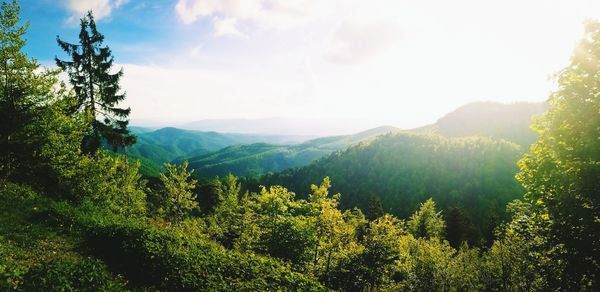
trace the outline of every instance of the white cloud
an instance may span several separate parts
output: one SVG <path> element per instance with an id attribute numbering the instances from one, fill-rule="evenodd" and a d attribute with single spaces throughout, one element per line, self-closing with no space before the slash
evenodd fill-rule
<path id="1" fill-rule="evenodd" d="M 238 22 L 244 25 L 255 26 L 264 29 L 283 29 L 295 27 L 305 22 L 306 19 L 311 16 L 311 8 L 317 6 L 317 1 L 303 0 L 179 0 L 175 6 L 175 11 L 183 22 L 187 24 L 191 24 L 202 18 L 209 17 L 219 17 L 230 22 Z M 214 28 L 216 32 L 220 28 L 215 25 Z"/>
<path id="2" fill-rule="evenodd" d="M 357 64 L 365 61 L 389 47 L 398 40 L 399 34 L 399 30 L 391 23 L 372 21 L 361 21 L 347 20 L 342 22 L 332 34 L 327 43 L 324 54 L 325 59 L 333 63 L 340 64 Z"/>
<path id="3" fill-rule="evenodd" d="M 97 21 L 98 20 L 110 16 L 113 10 L 119 7 L 127 2 L 129 0 L 67 0 L 66 4 L 68 8 L 73 14 L 69 21 L 75 20 L 79 18 L 89 11 L 92 10 Z"/>
<path id="4" fill-rule="evenodd" d="M 245 34 L 238 30 L 237 25 L 237 18 L 225 17 L 223 18 L 219 17 L 215 17 L 212 22 L 214 27 L 214 36 L 220 37 L 221 36 L 234 36 L 238 37 L 247 38 Z"/>

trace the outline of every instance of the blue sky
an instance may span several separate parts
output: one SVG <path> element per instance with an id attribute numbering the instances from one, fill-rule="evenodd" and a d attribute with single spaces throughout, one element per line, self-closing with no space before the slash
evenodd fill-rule
<path id="1" fill-rule="evenodd" d="M 119 62 L 130 63 L 141 63 L 152 62 L 154 57 L 162 52 L 170 50 L 180 42 L 182 34 L 186 32 L 187 27 L 182 26 L 173 8 L 173 0 L 154 0 L 152 1 L 125 1 L 117 7 L 111 8 L 110 14 L 99 18 L 98 25 L 99 29 L 107 37 L 107 43 L 114 52 Z M 67 1 L 45 0 L 23 0 L 22 5 L 22 17 L 30 22 L 28 37 L 30 41 L 25 49 L 28 53 L 42 62 L 46 62 L 62 54 L 56 43 L 56 35 L 67 41 L 76 42 L 79 29 L 79 19 L 81 12 L 71 10 Z M 203 26 L 193 26 L 194 33 L 201 33 Z"/>
<path id="2" fill-rule="evenodd" d="M 126 71 L 121 85 L 127 93 L 126 105 L 132 107 L 131 119 L 168 122 L 172 123 L 215 118 L 303 117 L 325 119 L 353 119 L 364 128 L 384 124 L 408 128 L 431 123 L 444 114 L 466 103 L 476 101 L 494 101 L 505 102 L 545 100 L 555 84 L 548 78 L 567 64 L 571 53 L 582 33 L 584 19 L 600 17 L 600 0 L 505 0 L 501 1 L 461 0 L 370 0 L 25 0 L 21 0 L 24 19 L 31 21 L 26 51 L 45 65 L 52 66 L 54 56 L 64 57 L 56 44 L 56 35 L 67 41 L 77 41 L 78 19 L 86 10 L 94 10 L 100 30 L 113 51 L 117 65 Z"/>

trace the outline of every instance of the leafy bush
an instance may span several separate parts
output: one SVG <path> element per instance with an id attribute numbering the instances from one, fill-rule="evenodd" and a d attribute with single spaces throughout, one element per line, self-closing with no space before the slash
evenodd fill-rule
<path id="1" fill-rule="evenodd" d="M 12 258 L 13 250 L 11 250 L 9 246 L 3 243 L 3 240 L 0 236 L 0 290 L 5 291 L 16 290 L 23 282 L 23 276 L 27 271 L 27 267 L 21 263 L 17 261 Z"/>
<path id="2" fill-rule="evenodd" d="M 100 212 L 91 208 L 74 208 L 64 203 L 53 205 L 54 214 L 59 220 L 69 222 L 80 228 L 87 237 L 87 246 L 113 268 L 122 273 L 135 285 L 147 287 L 151 286 L 161 290 L 192 291 L 220 290 L 224 291 L 239 290 L 277 290 L 284 289 L 308 291 L 318 291 L 326 289 L 313 279 L 291 271 L 290 267 L 274 259 L 262 256 L 229 251 L 214 242 L 186 233 L 179 227 L 169 227 L 157 228 L 137 219 L 129 219 Z"/>
<path id="3" fill-rule="evenodd" d="M 48 263 L 36 266 L 30 270 L 25 276 L 22 288 L 27 291 L 116 291 L 125 290 L 123 283 L 114 280 L 102 262 L 96 259 L 87 258 L 83 259 L 70 259 L 55 259 Z"/>

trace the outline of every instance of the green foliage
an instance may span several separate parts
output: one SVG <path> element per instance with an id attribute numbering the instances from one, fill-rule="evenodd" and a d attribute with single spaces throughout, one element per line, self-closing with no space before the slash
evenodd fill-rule
<path id="1" fill-rule="evenodd" d="M 31 179 L 36 176 L 32 168 L 35 164 L 33 154 L 37 150 L 37 145 L 29 139 L 29 134 L 26 128 L 44 107 L 47 101 L 53 97 L 53 88 L 57 79 L 57 71 L 42 70 L 37 62 L 28 58 L 22 50 L 26 42 L 24 37 L 29 23 L 20 26 L 20 5 L 15 1 L 2 1 L 0 16 L 0 64 L 2 64 L 0 71 L 0 115 L 2 119 L 0 126 L 0 177 L 22 180 Z"/>
<path id="2" fill-rule="evenodd" d="M 82 257 L 77 251 L 80 239 L 75 235 L 59 232 L 52 223 L 48 208 L 52 203 L 48 199 L 41 196 L 26 185 L 20 185 L 7 182 L 0 182 L 0 242 L 0 291 L 67 291 L 89 289 L 95 290 L 99 287 L 111 287 L 116 288 L 121 286 L 120 281 L 107 273 L 103 265 L 97 260 Z"/>
<path id="3" fill-rule="evenodd" d="M 140 215 L 145 213 L 145 203 L 144 182 L 140 180 L 141 176 L 138 172 L 139 163 L 130 164 L 122 156 L 112 156 L 102 150 L 91 155 L 82 154 L 78 147 L 86 129 L 78 121 L 67 116 L 59 110 L 48 111 L 45 118 L 36 124 L 43 133 L 41 158 L 55 180 L 56 187 L 60 190 L 59 196 L 77 202 L 89 201 L 118 213 L 133 215 Z"/>
<path id="4" fill-rule="evenodd" d="M 367 211 L 368 201 L 371 194 L 376 194 L 380 196 L 384 210 L 402 218 L 407 218 L 422 202 L 431 196 L 442 210 L 456 206 L 464 208 L 479 230 L 484 230 L 494 217 L 505 218 L 503 205 L 523 195 L 523 189 L 514 177 L 518 170 L 516 163 L 521 153 L 517 145 L 503 141 L 496 141 L 484 138 L 457 138 L 449 139 L 437 136 L 428 136 L 403 133 L 381 136 L 370 143 L 354 146 L 345 151 L 320 159 L 305 167 L 263 177 L 260 182 L 264 185 L 282 185 L 297 193 L 300 198 L 305 197 L 309 191 L 306 187 L 312 182 L 329 175 L 333 182 L 332 191 L 344 194 L 339 204 L 342 209 L 357 207 Z"/>
<path id="5" fill-rule="evenodd" d="M 123 74 L 122 70 L 115 73 L 111 73 L 113 62 L 111 51 L 107 46 L 103 46 L 104 36 L 99 33 L 91 11 L 89 11 L 86 16 L 82 18 L 80 23 L 79 44 L 72 44 L 57 38 L 58 45 L 69 55 L 71 61 L 64 61 L 56 58 L 56 65 L 67 73 L 74 90 L 77 103 L 69 110 L 73 113 L 82 112 L 89 116 L 90 123 L 81 145 L 84 153 L 92 153 L 99 149 L 103 139 L 116 151 L 119 147 L 124 147 L 135 143 L 135 136 L 131 135 L 127 128 L 130 109 L 117 108 L 118 103 L 125 99 L 125 94 L 119 94 L 120 88 L 119 81 Z"/>
<path id="6" fill-rule="evenodd" d="M 257 177 L 270 172 L 282 171 L 289 168 L 304 166 L 315 160 L 335 151 L 342 150 L 357 143 L 369 141 L 382 134 L 398 131 L 398 129 L 391 127 L 378 127 L 358 134 L 320 138 L 293 145 L 275 145 L 263 143 L 259 143 L 248 145 L 234 145 L 217 151 L 194 156 L 188 158 L 191 167 L 206 176 L 221 176 L 231 173 L 235 175 Z"/>
<path id="7" fill-rule="evenodd" d="M 251 216 L 247 201 L 247 196 L 242 196 L 241 191 L 241 185 L 233 175 L 228 175 L 221 181 L 216 179 L 217 185 L 217 190 L 216 195 L 217 203 L 214 209 L 206 219 L 207 226 L 207 231 L 210 237 L 221 243 L 228 248 L 232 248 L 235 244 L 236 248 L 245 249 L 251 242 L 242 242 L 242 237 L 245 233 L 245 229 L 248 227 L 248 216 Z"/>
<path id="8" fill-rule="evenodd" d="M 57 81 L 56 71 L 43 71 L 21 52 L 26 25 L 19 26 L 19 6 L 15 1 L 2 3 L 0 17 L 0 114 L 7 119 L 0 127 L 0 291 L 116 291 L 130 289 L 144 291 L 323 291 L 329 288 L 346 291 L 597 291 L 599 240 L 600 147 L 599 142 L 600 23 L 591 23 L 569 66 L 559 75 L 559 88 L 550 99 L 551 110 L 535 124 L 541 138 L 520 162 L 519 178 L 527 190 L 525 200 L 507 204 L 512 219 L 496 228 L 496 239 L 486 248 L 473 248 L 475 227 L 491 226 L 502 213 L 495 212 L 522 191 L 513 178 L 516 168 L 513 164 L 522 149 L 511 143 L 481 138 L 449 139 L 436 136 L 397 134 L 371 139 L 389 128 L 376 129 L 355 135 L 315 139 L 296 146 L 253 145 L 246 147 L 234 146 L 201 161 L 222 160 L 226 152 L 231 164 L 216 162 L 205 169 L 237 166 L 236 171 L 257 173 L 311 160 L 315 153 L 330 152 L 360 141 L 368 141 L 304 167 L 263 178 L 267 184 L 257 193 L 246 192 L 233 174 L 210 180 L 198 187 L 186 162 L 179 165 L 165 164 L 165 172 L 150 182 L 156 191 L 148 199 L 150 212 L 146 211 L 146 184 L 139 173 L 140 164 L 111 151 L 96 151 L 102 138 L 115 148 L 132 142 L 126 127 L 129 110 L 115 108 L 125 95 L 118 95 L 121 72 L 111 74 L 112 57 L 90 14 L 83 20 L 79 46 L 58 40 L 74 62 L 56 61 L 70 76 L 75 95 Z M 185 134 L 163 131 L 143 133 L 188 154 L 250 138 L 201 133 L 212 138 L 193 144 Z M 507 125 L 483 125 L 491 136 L 524 141 L 530 136 L 504 131 Z M 271 184 L 278 181 L 297 189 L 325 176 L 322 182 L 299 196 L 287 188 Z M 435 203 L 445 209 L 446 223 Z M 367 218 L 356 206 L 367 206 Z M 384 209 L 396 214 L 408 221 L 384 213 Z M 109 117 L 98 122 L 96 113 Z M 477 124 L 465 132 L 480 131 Z M 438 126 L 449 123 L 446 117 Z"/>
<path id="9" fill-rule="evenodd" d="M 557 259 L 566 263 L 564 273 L 559 284 L 564 290 L 592 290 L 600 284 L 600 262 L 598 258 L 600 250 L 600 185 L 600 98 L 598 94 L 600 86 L 600 22 L 589 22 L 586 26 L 586 32 L 572 56 L 570 65 L 558 74 L 559 87 L 549 98 L 550 109 L 544 116 L 536 121 L 534 127 L 540 135 L 540 139 L 533 145 L 530 151 L 519 163 L 521 170 L 518 177 L 527 191 L 526 198 L 530 203 L 550 224 L 549 235 L 552 245 L 565 247 L 564 253 L 556 255 Z"/>
<path id="10" fill-rule="evenodd" d="M 377 219 L 385 214 L 381 200 L 381 199 L 378 195 L 374 194 L 372 194 L 369 198 L 366 209 L 366 215 L 368 219 L 373 220 Z"/>
<path id="11" fill-rule="evenodd" d="M 24 278 L 22 288 L 26 291 L 125 291 L 124 284 L 116 281 L 107 270 L 106 266 L 100 260 L 89 258 L 76 260 L 70 259 L 57 259 L 30 269 Z"/>
<path id="12" fill-rule="evenodd" d="M 444 237 L 445 223 L 440 212 L 436 210 L 435 202 L 431 198 L 420 205 L 419 209 L 411 216 L 407 223 L 408 229 L 411 234 L 417 238 L 424 238 L 431 239 L 435 238 L 440 239 Z"/>
<path id="13" fill-rule="evenodd" d="M 535 212 L 530 204 L 518 201 L 509 204 L 508 210 L 512 213 L 512 220 L 502 228 L 498 238 L 492 245 L 483 262 L 485 272 L 483 282 L 495 290 L 502 291 L 539 291 L 550 290 L 561 285 L 559 273 L 563 267 L 564 263 L 551 260 L 551 253 L 560 252 L 561 246 L 550 246 L 546 235 L 549 225 L 546 217 Z"/>
<path id="14" fill-rule="evenodd" d="M 142 221 L 100 212 L 91 206 L 85 206 L 74 208 L 66 204 L 54 204 L 53 209 L 56 217 L 63 222 L 68 222 L 87 236 L 86 244 L 93 253 L 98 255 L 113 268 L 126 276 L 132 286 L 153 290 L 192 291 L 271 290 L 285 289 L 307 291 L 320 291 L 325 290 L 319 283 L 306 276 L 291 271 L 289 267 L 271 258 L 252 254 L 226 250 L 219 245 L 181 227 L 163 227 L 151 226 Z"/>
<path id="15" fill-rule="evenodd" d="M 461 243 L 466 242 L 470 244 L 477 244 L 477 232 L 473 224 L 463 208 L 457 207 L 451 207 L 445 212 L 446 232 L 445 231 L 446 237 L 452 247 L 456 248 L 460 247 Z"/>
<path id="16" fill-rule="evenodd" d="M 167 175 L 163 174 L 160 175 L 160 179 L 163 184 L 162 194 L 163 202 L 162 206 L 164 214 L 169 221 L 178 224 L 192 212 L 199 204 L 195 201 L 196 197 L 192 191 L 196 186 L 197 181 L 190 178 L 192 174 L 193 170 L 190 172 L 187 171 L 188 164 L 186 160 L 183 164 L 179 165 L 165 164 Z"/>

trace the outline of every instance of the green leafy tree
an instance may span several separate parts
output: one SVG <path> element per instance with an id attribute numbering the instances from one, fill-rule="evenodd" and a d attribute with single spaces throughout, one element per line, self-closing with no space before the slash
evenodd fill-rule
<path id="1" fill-rule="evenodd" d="M 535 122 L 534 127 L 540 135 L 539 140 L 531 147 L 530 151 L 519 163 L 521 170 L 518 177 L 527 191 L 526 198 L 531 204 L 551 225 L 549 236 L 553 246 L 564 246 L 564 253 L 556 254 L 557 259 L 567 264 L 560 283 L 565 290 L 592 290 L 600 285 L 600 220 L 600 57 L 600 22 L 587 22 L 585 35 L 575 50 L 570 63 L 558 76 L 558 89 L 549 97 L 550 110 Z"/>
<path id="2" fill-rule="evenodd" d="M 129 133 L 127 128 L 130 109 L 119 108 L 117 104 L 125 99 L 125 93 L 119 93 L 120 89 L 119 81 L 123 74 L 122 69 L 115 73 L 111 72 L 113 65 L 113 59 L 110 48 L 103 46 L 104 36 L 98 32 L 91 10 L 81 21 L 81 28 L 79 36 L 79 44 L 74 44 L 64 41 L 57 37 L 58 44 L 70 57 L 71 61 L 64 61 L 56 58 L 56 65 L 68 73 L 69 80 L 75 92 L 77 102 L 72 109 L 72 112 L 85 112 L 91 120 L 89 132 L 82 141 L 82 149 L 87 153 L 91 153 L 99 149 L 104 139 L 108 144 L 112 146 L 114 151 L 135 143 L 135 137 Z"/>
<path id="3" fill-rule="evenodd" d="M 312 192 L 307 199 L 310 206 L 310 218 L 314 223 L 314 233 L 316 237 L 313 254 L 313 272 L 318 273 L 321 266 L 324 273 L 328 273 L 335 256 L 343 246 L 343 241 L 344 235 L 350 232 L 345 223 L 342 212 L 338 209 L 340 194 L 329 196 L 329 189 L 331 185 L 329 177 L 325 177 L 320 185 L 311 185 Z"/>
<path id="4" fill-rule="evenodd" d="M 300 214 L 300 210 L 305 208 L 305 201 L 298 201 L 294 200 L 295 194 L 280 186 L 272 186 L 268 189 L 263 187 L 260 193 L 255 197 L 254 208 L 257 215 L 257 223 L 259 227 L 259 236 L 258 251 L 264 252 L 270 255 L 293 263 L 300 267 L 304 266 L 311 260 L 309 249 L 314 246 L 314 235 L 309 220 L 304 216 Z"/>
<path id="5" fill-rule="evenodd" d="M 400 237 L 406 234 L 403 222 L 388 214 L 387 214 L 369 223 L 362 241 L 364 248 L 363 252 L 359 255 L 357 264 L 361 264 L 362 278 L 365 280 L 364 287 L 369 289 L 375 291 L 383 284 L 390 281 L 390 277 L 394 274 L 395 266 L 396 261 L 400 259 Z"/>
<path id="6" fill-rule="evenodd" d="M 506 207 L 512 215 L 511 221 L 499 228 L 499 234 L 485 256 L 480 260 L 482 264 L 482 274 L 481 281 L 487 290 L 510 291 L 543 291 L 554 290 L 560 286 L 561 277 L 560 272 L 564 266 L 564 262 L 552 260 L 552 254 L 560 250 L 561 246 L 553 246 L 549 241 L 547 234 L 550 225 L 545 215 L 535 211 L 529 203 L 516 200 Z"/>
<path id="7" fill-rule="evenodd" d="M 39 145 L 30 140 L 26 128 L 43 108 L 45 102 L 53 97 L 53 88 L 57 79 L 57 72 L 53 71 L 41 70 L 39 64 L 34 60 L 28 58 L 22 50 L 26 43 L 24 36 L 29 24 L 20 25 L 20 7 L 17 1 L 2 1 L 0 12 L 0 115 L 3 119 L 0 123 L 0 176 L 9 177 L 21 177 L 32 176 L 31 169 L 35 163 L 32 157 Z"/>
<path id="8" fill-rule="evenodd" d="M 206 220 L 208 225 L 209 233 L 216 240 L 228 248 L 232 248 L 248 225 L 244 222 L 246 211 L 246 199 L 241 196 L 241 186 L 236 177 L 232 175 L 227 175 L 222 181 L 217 179 L 217 199 L 218 203 L 214 206 L 212 213 L 207 216 Z"/>
<path id="9" fill-rule="evenodd" d="M 163 184 L 163 194 L 164 212 L 168 220 L 176 224 L 178 224 L 189 215 L 191 211 L 198 207 L 198 203 L 195 201 L 196 197 L 192 190 L 196 187 L 197 180 L 190 179 L 193 172 L 187 170 L 189 162 L 185 161 L 179 165 L 165 164 L 166 174 L 161 174 L 160 179 Z"/>
<path id="10" fill-rule="evenodd" d="M 445 227 L 445 223 L 441 214 L 442 213 L 436 210 L 435 202 L 430 198 L 425 202 L 421 204 L 419 208 L 410 218 L 407 223 L 409 232 L 418 238 L 435 238 L 442 239 Z"/>

